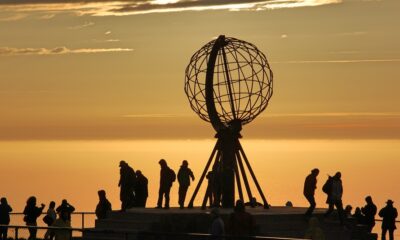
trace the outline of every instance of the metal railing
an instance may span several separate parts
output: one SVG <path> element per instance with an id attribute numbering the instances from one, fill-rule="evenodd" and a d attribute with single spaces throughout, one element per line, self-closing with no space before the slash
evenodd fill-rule
<path id="1" fill-rule="evenodd" d="M 80 215 L 81 217 L 81 229 L 84 229 L 85 227 L 85 216 L 90 215 L 95 215 L 95 212 L 73 212 L 70 214 L 75 215 Z M 21 212 L 11 212 L 10 215 L 25 215 Z M 46 213 L 44 212 L 41 214 L 45 215 Z"/>
<path id="2" fill-rule="evenodd" d="M 142 231 L 133 231 L 110 229 L 86 229 L 76 228 L 54 227 L 28 226 L 18 225 L 0 225 L 0 227 L 6 227 L 9 229 L 14 229 L 14 240 L 19 240 L 19 234 L 21 229 L 32 229 L 43 230 L 64 231 L 70 231 L 70 240 L 77 239 L 84 239 L 84 233 L 109 234 L 116 234 L 123 235 L 123 240 L 128 240 L 133 238 L 138 240 L 145 239 L 152 237 L 151 239 L 174 239 L 197 240 L 213 239 L 236 240 L 299 240 L 307 240 L 309 239 L 297 238 L 271 237 L 261 236 L 244 236 L 222 235 L 214 235 L 202 233 L 180 233 L 164 232 Z M 74 237 L 72 232 L 78 232 L 82 233 L 82 237 Z"/>

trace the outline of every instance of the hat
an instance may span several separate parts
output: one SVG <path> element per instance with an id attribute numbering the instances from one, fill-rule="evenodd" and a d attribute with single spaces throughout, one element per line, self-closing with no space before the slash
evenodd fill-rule
<path id="1" fill-rule="evenodd" d="M 389 200 L 386 201 L 387 204 L 393 204 L 394 202 L 393 201 L 389 199 Z"/>

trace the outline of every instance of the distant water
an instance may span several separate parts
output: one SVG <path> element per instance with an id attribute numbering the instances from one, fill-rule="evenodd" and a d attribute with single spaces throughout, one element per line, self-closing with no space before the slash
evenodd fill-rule
<path id="1" fill-rule="evenodd" d="M 159 159 L 164 158 L 174 170 L 178 171 L 182 160 L 187 159 L 196 177 L 196 181 L 188 191 L 189 198 L 215 143 L 215 139 L 203 140 L 88 141 L 26 141 L 0 142 L 1 196 L 6 196 L 16 212 L 22 212 L 26 199 L 31 195 L 37 196 L 39 203 L 43 202 L 47 205 L 50 200 L 54 200 L 59 204 L 64 197 L 80 211 L 93 211 L 97 202 L 97 190 L 105 189 L 114 209 L 120 208 L 118 185 L 119 175 L 118 162 L 124 158 L 135 170 L 140 169 L 149 179 L 149 192 L 148 207 L 155 206 L 157 197 L 159 177 Z M 344 205 L 350 204 L 354 207 L 364 205 L 364 196 L 371 195 L 380 209 L 388 198 L 393 199 L 396 205 L 400 199 L 400 190 L 397 183 L 400 179 L 400 140 L 260 140 L 242 139 L 242 144 L 270 204 L 275 205 L 282 205 L 289 200 L 296 206 L 306 206 L 308 202 L 302 197 L 303 180 L 312 168 L 317 167 L 321 170 L 316 197 L 318 207 L 326 207 L 325 196 L 320 189 L 329 174 L 333 175 L 337 171 L 341 171 L 344 185 Z M 177 184 L 174 185 L 171 191 L 171 206 L 177 206 Z M 203 196 L 204 190 L 198 194 L 197 205 Z"/>

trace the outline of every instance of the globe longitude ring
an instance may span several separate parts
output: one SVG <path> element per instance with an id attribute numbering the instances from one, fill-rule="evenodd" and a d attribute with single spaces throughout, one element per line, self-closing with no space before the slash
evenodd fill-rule
<path id="1" fill-rule="evenodd" d="M 222 129 L 228 127 L 234 122 L 239 122 L 242 124 L 247 124 L 256 118 L 267 106 L 272 95 L 273 79 L 273 74 L 271 70 L 266 57 L 257 47 L 250 43 L 235 38 L 227 37 L 221 35 L 216 39 L 209 42 L 193 55 L 186 69 L 185 76 L 185 92 L 189 100 L 192 110 L 198 114 L 201 119 L 211 123 L 217 132 Z"/>

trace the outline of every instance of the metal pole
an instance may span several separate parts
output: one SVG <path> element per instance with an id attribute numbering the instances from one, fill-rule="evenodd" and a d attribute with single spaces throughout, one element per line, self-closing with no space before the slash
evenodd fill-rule
<path id="1" fill-rule="evenodd" d="M 83 231 L 85 224 L 85 219 L 84 221 L 85 215 L 84 217 L 85 213 L 83 211 L 81 214 L 82 229 Z"/>
<path id="2" fill-rule="evenodd" d="M 196 187 L 191 199 L 189 203 L 188 208 L 193 208 L 193 203 L 196 196 L 207 172 L 209 167 L 211 163 L 214 158 L 215 153 L 216 153 L 219 146 L 219 144 L 220 140 L 218 139 L 215 145 L 210 157 L 202 174 Z"/>
<path id="3" fill-rule="evenodd" d="M 19 230 L 19 229 L 17 226 L 15 229 L 15 240 L 18 240 L 19 238 L 18 234 Z"/>
<path id="4" fill-rule="evenodd" d="M 234 164 L 235 166 L 235 173 L 237 184 L 239 195 L 240 201 L 241 199 L 244 203 L 244 200 L 242 188 L 240 179 L 240 175 L 239 170 L 237 164 L 238 161 L 236 157 L 236 160 Z"/>
<path id="5" fill-rule="evenodd" d="M 244 160 L 251 175 L 255 184 L 262 199 L 264 204 L 264 208 L 267 209 L 269 209 L 269 206 L 267 201 L 260 186 L 252 169 L 246 155 L 245 154 L 243 149 L 238 139 L 239 152 L 240 150 L 241 155 L 242 155 Z"/>
<path id="6" fill-rule="evenodd" d="M 239 149 L 235 149 L 235 153 L 237 158 L 237 162 L 239 163 L 240 170 L 242 174 L 242 176 L 246 189 L 249 198 L 249 202 L 251 202 L 252 198 L 253 198 L 249 183 L 245 171 L 242 161 L 242 159 L 238 150 Z M 238 144 L 237 146 L 239 146 Z"/>

